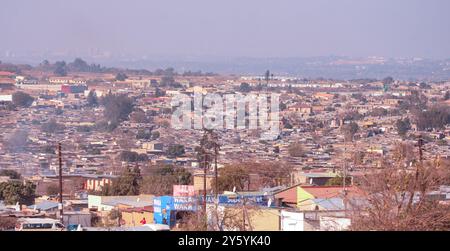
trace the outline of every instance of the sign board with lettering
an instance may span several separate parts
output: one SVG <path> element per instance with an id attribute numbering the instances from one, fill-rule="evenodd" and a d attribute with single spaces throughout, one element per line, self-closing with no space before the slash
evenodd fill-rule
<path id="1" fill-rule="evenodd" d="M 273 206 L 272 200 L 270 200 L 272 196 L 256 195 L 238 195 L 234 196 L 224 195 L 219 195 L 219 204 L 224 205 L 239 205 L 243 204 L 244 200 L 246 204 L 250 204 L 262 206 Z M 215 201 L 215 196 L 208 195 L 206 198 L 207 203 L 214 203 Z M 200 204 L 203 200 L 203 197 L 200 197 Z"/>
<path id="2" fill-rule="evenodd" d="M 154 197 L 153 205 L 154 211 L 154 222 L 158 224 L 174 225 L 174 217 L 171 217 L 172 212 L 173 208 L 173 197 L 171 196 L 160 196 L 158 197 Z"/>
<path id="3" fill-rule="evenodd" d="M 173 195 L 174 197 L 179 196 L 195 196 L 195 192 L 194 187 L 193 185 L 174 185 L 173 188 Z"/>
<path id="4" fill-rule="evenodd" d="M 154 222 L 160 224 L 166 224 L 172 226 L 175 224 L 175 218 L 174 214 L 178 211 L 196 211 L 197 209 L 198 200 L 197 197 L 191 196 L 160 196 L 154 198 L 153 206 L 154 210 Z"/>
<path id="5" fill-rule="evenodd" d="M 173 200 L 174 210 L 181 211 L 196 211 L 197 209 L 198 200 L 196 197 L 190 196 L 176 196 L 178 197 L 173 197 Z"/>

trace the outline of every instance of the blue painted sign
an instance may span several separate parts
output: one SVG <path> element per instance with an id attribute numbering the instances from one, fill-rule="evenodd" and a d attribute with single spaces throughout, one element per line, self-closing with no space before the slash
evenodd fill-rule
<path id="1" fill-rule="evenodd" d="M 173 197 L 173 200 L 174 210 L 179 211 L 196 211 L 197 209 L 198 200 L 197 197 L 179 196 L 175 196 L 177 197 Z"/>
<path id="2" fill-rule="evenodd" d="M 197 197 L 187 197 L 179 196 L 175 197 L 171 196 L 162 196 L 154 198 L 154 222 L 160 224 L 164 224 L 172 226 L 175 224 L 175 213 L 178 211 L 196 211 L 197 209 L 198 201 Z"/>
<path id="3" fill-rule="evenodd" d="M 161 196 L 159 197 L 155 197 L 154 200 L 154 206 L 153 204 L 154 210 L 154 222 L 158 224 L 162 224 L 171 225 L 171 213 L 174 207 L 173 206 L 173 197 L 171 196 Z"/>
<path id="4" fill-rule="evenodd" d="M 246 204 L 250 204 L 262 206 L 267 206 L 269 199 L 273 196 L 255 195 L 238 195 L 234 196 L 224 195 L 219 195 L 219 204 L 226 205 L 239 205 L 243 204 L 244 200 Z M 215 196 L 208 195 L 206 198 L 207 203 L 214 203 L 215 201 Z M 203 197 L 200 197 L 200 204 L 203 200 Z M 270 206 L 273 206 L 273 200 L 274 202 L 273 198 Z"/>
<path id="5" fill-rule="evenodd" d="M 158 224 L 164 224 L 172 226 L 175 225 L 175 213 L 182 211 L 196 211 L 203 202 L 203 196 L 160 196 L 154 198 L 154 222 Z M 247 205 L 257 205 L 267 207 L 269 203 L 267 202 L 271 201 L 269 206 L 273 206 L 273 199 L 271 200 L 269 199 L 273 196 L 257 195 L 219 195 L 219 205 L 226 205 L 230 206 L 243 204 L 244 200 Z M 206 199 L 207 203 L 215 203 L 215 196 L 211 195 L 207 195 Z"/>

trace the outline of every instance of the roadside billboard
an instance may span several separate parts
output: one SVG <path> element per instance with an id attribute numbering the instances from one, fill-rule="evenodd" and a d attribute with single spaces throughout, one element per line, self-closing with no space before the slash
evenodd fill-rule
<path id="1" fill-rule="evenodd" d="M 193 185 L 174 185 L 173 188 L 173 195 L 174 197 L 181 196 L 195 196 L 195 192 L 194 187 Z"/>

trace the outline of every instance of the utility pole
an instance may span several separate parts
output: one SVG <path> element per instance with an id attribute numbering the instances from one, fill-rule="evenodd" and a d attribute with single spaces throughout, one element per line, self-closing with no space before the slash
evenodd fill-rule
<path id="1" fill-rule="evenodd" d="M 204 164 L 203 162 L 204 167 L 203 184 L 203 210 L 206 216 L 206 193 L 207 195 L 206 191 L 207 187 L 206 185 L 207 167 L 207 154 L 205 150 L 204 155 Z"/>
<path id="2" fill-rule="evenodd" d="M 214 191 L 215 189 L 215 199 L 214 203 L 216 215 L 216 221 L 219 222 L 218 211 L 218 205 L 219 201 L 218 192 L 218 170 L 217 161 L 219 150 L 219 146 L 217 134 L 214 134 L 214 132 L 211 133 L 213 133 L 212 137 L 214 150 L 214 160 L 215 164 L 214 168 L 215 184 Z"/>
<path id="3" fill-rule="evenodd" d="M 345 196 L 347 192 L 346 189 L 346 149 L 348 148 L 344 147 L 344 154 L 343 159 L 344 161 L 342 167 L 343 184 L 343 192 Z"/>
<path id="4" fill-rule="evenodd" d="M 203 162 L 204 167 L 203 182 L 203 208 L 205 224 L 205 231 L 207 231 L 208 226 L 207 219 L 208 215 L 207 217 L 207 190 L 206 192 L 207 187 L 206 183 L 207 179 L 206 180 L 207 173 L 208 159 L 207 151 L 203 149 Z"/>
<path id="5" fill-rule="evenodd" d="M 241 231 L 247 231 L 247 223 L 251 231 L 253 231 L 253 226 L 252 228 L 251 222 L 247 209 L 246 205 L 247 203 L 247 198 L 244 197 L 246 196 L 242 196 L 241 198 L 242 202 L 242 208 L 243 216 L 242 214 L 243 220 L 243 230 Z M 239 192 L 238 195 L 239 196 L 240 196 Z"/>
<path id="6" fill-rule="evenodd" d="M 207 179 L 207 169 L 209 165 L 210 162 L 208 149 L 207 149 L 209 145 L 207 132 L 208 131 L 204 130 L 202 138 L 200 141 L 200 145 L 197 149 L 197 156 L 200 167 L 201 168 L 203 168 L 203 195 L 202 210 L 204 214 L 203 217 L 205 217 L 205 223 L 207 222 L 207 183 L 206 185 Z M 207 228 L 207 224 L 206 224 L 205 224 L 205 228 Z"/>
<path id="7" fill-rule="evenodd" d="M 60 218 L 62 224 L 63 222 L 63 189 L 62 170 L 62 158 L 61 143 L 58 143 L 58 150 L 59 168 L 59 200 Z"/>
<path id="8" fill-rule="evenodd" d="M 347 170 L 345 162 L 343 165 L 343 191 L 345 195 L 347 191 L 346 188 L 346 178 Z"/>
<path id="9" fill-rule="evenodd" d="M 218 197 L 218 176 L 217 163 L 218 147 L 215 142 L 214 148 L 215 154 L 215 166 L 214 170 L 215 174 L 215 196 L 217 200 Z"/>
<path id="10" fill-rule="evenodd" d="M 421 136 L 420 136 L 418 140 L 419 154 L 419 158 L 421 165 L 423 161 L 423 150 L 422 152 L 423 140 Z"/>
<path id="11" fill-rule="evenodd" d="M 343 157 L 344 162 L 342 168 L 343 166 L 343 171 L 342 169 L 343 175 L 343 183 L 342 181 L 343 187 L 343 197 L 344 211 L 345 217 L 347 214 L 347 204 L 346 197 L 347 193 L 346 186 L 346 175 L 347 171 L 346 164 L 346 147 L 344 147 L 344 159 Z"/>
<path id="12" fill-rule="evenodd" d="M 240 198 L 242 199 L 242 203 L 243 207 L 242 206 L 243 217 L 242 215 L 243 219 L 243 231 L 246 231 L 246 223 L 245 216 L 246 218 L 245 207 L 245 199 L 244 197 Z"/>
<path id="13" fill-rule="evenodd" d="M 216 132 L 212 131 L 211 132 L 211 139 L 213 143 L 214 151 L 214 156 L 215 166 L 214 170 L 215 174 L 215 195 L 217 201 L 218 199 L 218 163 L 217 161 L 220 147 L 218 134 Z"/>

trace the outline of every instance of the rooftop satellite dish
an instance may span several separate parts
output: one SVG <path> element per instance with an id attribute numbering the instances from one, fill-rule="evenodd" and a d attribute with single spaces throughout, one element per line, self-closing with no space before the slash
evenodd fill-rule
<path id="1" fill-rule="evenodd" d="M 15 206 L 15 211 L 18 212 L 20 211 L 20 206 L 18 201 Z"/>
<path id="2" fill-rule="evenodd" d="M 270 207 L 272 203 L 272 199 L 270 197 L 267 204 L 267 207 Z"/>
<path id="3" fill-rule="evenodd" d="M 233 193 L 237 192 L 236 191 L 236 187 L 234 185 L 233 189 Z"/>

